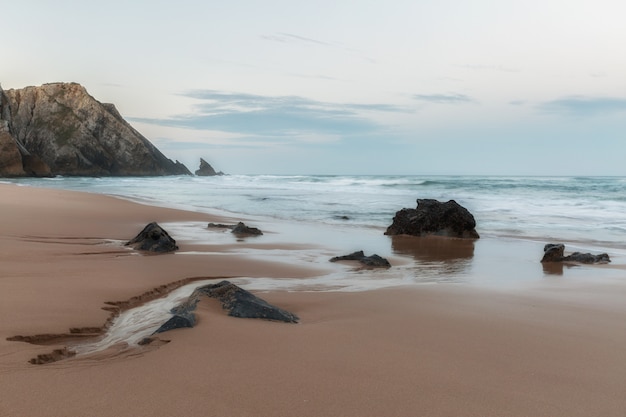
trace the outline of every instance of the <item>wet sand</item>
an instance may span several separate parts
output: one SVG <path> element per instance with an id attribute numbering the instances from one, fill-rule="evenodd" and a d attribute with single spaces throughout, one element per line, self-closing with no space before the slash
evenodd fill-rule
<path id="1" fill-rule="evenodd" d="M 227 317 L 214 300 L 202 300 L 198 310 L 199 324 L 193 329 L 176 330 L 159 336 L 170 343 L 123 351 L 113 349 L 95 357 L 67 359 L 44 365 L 31 365 L 29 359 L 63 345 L 43 346 L 5 340 L 12 336 L 67 332 L 69 328 L 101 326 L 111 313 L 101 309 L 106 301 L 123 301 L 165 284 L 192 277 L 265 277 L 311 280 L 325 273 L 376 274 L 343 266 L 290 260 L 289 247 L 277 240 L 264 246 L 255 240 L 227 243 L 221 234 L 205 255 L 197 242 L 178 241 L 182 252 L 196 251 L 198 255 L 137 256 L 121 245 L 149 222 L 233 222 L 204 214 L 151 207 L 104 196 L 0 185 L 0 416 L 408 416 L 622 416 L 626 414 L 626 302 L 626 286 L 618 281 L 596 283 L 593 278 L 522 288 L 494 288 L 464 284 L 415 285 L 358 292 L 299 291 L 255 291 L 261 297 L 300 316 L 300 324 L 287 324 Z M 464 262 L 473 255 L 467 245 L 431 251 L 431 246 L 398 240 L 394 244 L 400 257 L 391 263 L 407 265 L 416 256 L 445 260 L 451 250 Z M 307 249 L 299 243 L 298 256 Z"/>

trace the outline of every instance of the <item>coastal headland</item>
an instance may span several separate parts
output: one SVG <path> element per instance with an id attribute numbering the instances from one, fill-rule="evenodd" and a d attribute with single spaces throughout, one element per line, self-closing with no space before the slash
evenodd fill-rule
<path id="1" fill-rule="evenodd" d="M 2 416 L 271 416 L 591 416 L 622 416 L 626 413 L 625 306 L 626 284 L 587 281 L 543 287 L 506 289 L 457 284 L 411 285 L 378 290 L 345 292 L 315 285 L 302 290 L 287 291 L 276 285 L 255 292 L 269 302 L 296 314 L 300 319 L 298 325 L 229 317 L 217 302 L 202 299 L 196 311 L 199 323 L 192 329 L 179 329 L 158 335 L 163 344 L 132 348 L 116 345 L 95 355 L 79 355 L 44 365 L 32 365 L 29 359 L 68 346 L 58 338 L 45 345 L 6 340 L 18 335 L 64 334 L 72 328 L 98 328 L 108 321 L 112 312 L 101 307 L 145 294 L 185 280 L 246 277 L 246 282 L 292 280 L 315 282 L 315 277 L 331 273 L 366 277 L 373 272 L 334 263 L 307 262 L 289 257 L 290 251 L 309 251 L 307 245 L 263 244 L 253 239 L 222 239 L 211 245 L 178 239 L 179 253 L 145 256 L 123 245 L 152 220 L 167 228 L 167 224 L 233 223 L 240 220 L 139 204 L 107 196 L 0 184 L 0 412 Z M 410 240 L 393 241 L 410 253 Z M 325 244 L 317 240 L 310 248 Z"/>
<path id="2" fill-rule="evenodd" d="M 84 87 L 76 83 L 50 83 L 39 86 L 32 86 L 21 89 L 0 90 L 0 177 L 46 177 L 58 175 L 73 176 L 134 176 L 191 175 L 190 171 L 180 162 L 170 160 L 124 119 L 113 104 L 100 102 L 90 95 Z M 207 175 L 216 174 L 204 159 L 204 171 L 212 170 Z"/>

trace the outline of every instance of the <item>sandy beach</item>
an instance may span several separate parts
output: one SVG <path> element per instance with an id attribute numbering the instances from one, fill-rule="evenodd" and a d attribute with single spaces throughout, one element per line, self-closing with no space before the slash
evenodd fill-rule
<path id="1" fill-rule="evenodd" d="M 67 333 L 70 328 L 103 326 L 111 312 L 102 309 L 106 301 L 124 301 L 163 285 L 186 279 L 231 277 L 311 279 L 331 268 L 350 274 L 354 271 L 341 265 L 330 266 L 257 256 L 260 245 L 252 241 L 222 242 L 204 250 L 201 244 L 179 239 L 180 249 L 197 255 L 137 255 L 122 245 L 150 222 L 231 222 L 235 219 L 143 205 L 107 196 L 0 184 L 0 416 L 58 417 L 65 416 L 427 416 L 626 416 L 626 283 L 612 282 L 594 283 L 593 277 L 576 283 L 508 289 L 456 284 L 420 285 L 356 292 L 308 291 L 262 291 L 256 295 L 301 317 L 298 325 L 228 317 L 214 299 L 200 302 L 196 328 L 175 330 L 159 336 L 168 343 L 84 358 L 75 357 L 43 365 L 29 364 L 31 358 L 64 347 L 64 343 L 41 345 L 6 340 L 15 336 Z M 263 246 L 266 251 L 285 250 L 285 245 Z M 410 253 L 405 241 L 396 243 Z M 254 257 L 245 249 L 255 247 Z"/>

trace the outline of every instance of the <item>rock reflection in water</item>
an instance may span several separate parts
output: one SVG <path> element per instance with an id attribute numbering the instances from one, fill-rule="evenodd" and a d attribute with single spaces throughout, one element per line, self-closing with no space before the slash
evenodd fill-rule
<path id="1" fill-rule="evenodd" d="M 543 262 L 545 263 L 541 263 L 543 269 L 544 275 L 562 276 L 564 271 L 564 264 L 561 262 Z"/>
<path id="2" fill-rule="evenodd" d="M 541 263 L 543 270 L 544 276 L 563 276 L 565 270 L 569 270 L 579 268 L 582 266 L 574 263 L 554 262 L 545 262 Z"/>
<path id="3" fill-rule="evenodd" d="M 423 282 L 465 282 L 474 254 L 474 240 L 446 238 L 433 236 L 419 237 L 399 235 L 390 237 L 393 252 L 399 255 L 410 256 L 415 259 L 416 280 Z"/>

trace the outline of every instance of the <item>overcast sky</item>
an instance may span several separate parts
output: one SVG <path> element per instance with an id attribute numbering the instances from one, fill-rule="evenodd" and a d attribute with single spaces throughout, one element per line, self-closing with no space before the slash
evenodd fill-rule
<path id="1" fill-rule="evenodd" d="M 450 174 L 541 175 L 626 175 L 626 3 L 622 0 L 434 0 L 198 1 L 66 1 L 5 1 L 0 7 L 0 82 L 5 90 L 56 81 L 79 82 L 99 101 L 115 103 L 122 115 L 172 159 L 178 159 L 196 170 L 200 156 L 227 173 L 308 174 Z"/>

